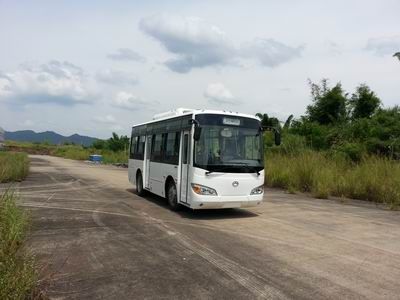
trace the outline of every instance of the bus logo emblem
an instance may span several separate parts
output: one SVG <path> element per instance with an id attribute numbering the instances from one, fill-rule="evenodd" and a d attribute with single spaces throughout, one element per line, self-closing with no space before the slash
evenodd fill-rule
<path id="1" fill-rule="evenodd" d="M 232 184 L 233 187 L 237 187 L 239 184 L 239 182 L 237 181 L 233 181 Z"/>

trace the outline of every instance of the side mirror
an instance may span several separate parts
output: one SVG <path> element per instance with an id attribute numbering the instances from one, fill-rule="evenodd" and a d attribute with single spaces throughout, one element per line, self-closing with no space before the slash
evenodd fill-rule
<path id="1" fill-rule="evenodd" d="M 266 126 L 261 128 L 263 129 L 261 130 L 273 131 L 274 133 L 274 139 L 275 145 L 279 146 L 280 144 L 281 146 L 281 135 L 280 131 L 277 128 Z"/>
<path id="2" fill-rule="evenodd" d="M 198 141 L 200 139 L 202 128 L 198 125 L 196 125 L 194 131 L 194 135 L 193 137 L 195 141 Z"/>
<path id="3" fill-rule="evenodd" d="M 189 124 L 194 124 L 195 128 L 194 129 L 194 135 L 193 137 L 195 141 L 198 141 L 200 139 L 201 133 L 201 127 L 198 121 L 194 119 L 190 119 L 192 120 L 189 120 Z"/>

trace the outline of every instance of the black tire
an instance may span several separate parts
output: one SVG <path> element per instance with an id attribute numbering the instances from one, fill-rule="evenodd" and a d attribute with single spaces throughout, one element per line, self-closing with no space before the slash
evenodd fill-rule
<path id="1" fill-rule="evenodd" d="M 137 195 L 142 196 L 145 194 L 145 191 L 143 187 L 143 180 L 141 172 L 139 172 L 136 177 L 136 191 Z"/>
<path id="2" fill-rule="evenodd" d="M 167 189 L 167 193 L 166 197 L 171 210 L 176 211 L 177 211 L 180 209 L 180 205 L 177 200 L 177 190 L 175 184 L 172 182 L 171 181 L 168 185 Z"/>

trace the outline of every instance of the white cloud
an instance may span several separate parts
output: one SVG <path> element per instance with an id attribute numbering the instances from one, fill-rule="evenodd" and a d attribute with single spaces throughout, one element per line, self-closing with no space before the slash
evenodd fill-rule
<path id="1" fill-rule="evenodd" d="M 207 87 L 204 93 L 204 96 L 211 102 L 218 104 L 238 104 L 240 103 L 233 95 L 229 89 L 225 87 L 222 83 L 212 83 L 207 86 Z"/>
<path id="2" fill-rule="evenodd" d="M 270 67 L 275 67 L 282 64 L 287 62 L 295 58 L 300 57 L 303 47 L 292 47 L 282 43 L 273 39 L 263 39 L 259 38 L 255 39 L 251 42 L 244 43 L 241 49 L 241 52 L 244 57 L 253 58 L 259 61 L 262 65 Z"/>
<path id="3" fill-rule="evenodd" d="M 365 48 L 366 50 L 374 52 L 374 54 L 379 56 L 392 55 L 396 52 L 400 51 L 400 35 L 396 35 L 396 36 L 372 38 L 369 39 Z"/>
<path id="4" fill-rule="evenodd" d="M 113 85 L 135 85 L 138 83 L 138 79 L 136 77 L 133 73 L 118 70 L 108 69 L 107 69 L 99 71 L 96 75 L 96 79 L 101 82 Z"/>
<path id="5" fill-rule="evenodd" d="M 108 115 L 102 116 L 97 116 L 93 118 L 92 117 L 92 121 L 98 124 L 99 124 L 98 127 L 105 128 L 109 129 L 107 130 L 118 131 L 116 132 L 123 130 L 124 128 L 117 120 L 113 115 L 109 114 Z"/>
<path id="6" fill-rule="evenodd" d="M 200 18 L 176 16 L 165 14 L 161 14 L 148 17 L 141 20 L 139 25 L 140 29 L 157 40 L 170 52 L 178 56 L 165 62 L 167 67 L 176 72 L 184 73 L 188 72 L 193 68 L 199 68 L 214 65 L 223 65 L 229 63 L 233 58 L 235 54 L 235 50 L 232 43 L 223 31 L 216 26 L 210 25 Z"/>
<path id="7" fill-rule="evenodd" d="M 8 100 L 15 104 L 40 103 L 52 103 L 64 105 L 70 105 L 89 102 L 91 94 L 86 85 L 87 79 L 82 70 L 82 69 L 68 62 L 62 62 L 54 60 L 45 64 L 39 65 L 21 65 L 17 71 L 9 73 L 0 74 L 0 99 Z"/>
<path id="8" fill-rule="evenodd" d="M 210 24 L 199 18 L 191 17 L 176 16 L 167 14 L 160 14 L 142 19 L 139 24 L 140 29 L 157 40 L 171 53 L 176 55 L 176 57 L 165 62 L 166 66 L 173 71 L 181 73 L 186 73 L 190 71 L 194 68 L 200 68 L 210 66 L 236 64 L 239 58 L 255 59 L 265 66 L 274 67 L 287 62 L 295 58 L 300 57 L 303 47 L 292 47 L 273 39 L 256 39 L 251 42 L 244 43 L 242 47 L 235 47 L 233 43 L 221 29 L 216 26 Z"/>
<path id="9" fill-rule="evenodd" d="M 119 108 L 132 110 L 136 110 L 151 109 L 151 107 L 159 103 L 152 101 L 146 101 L 141 98 L 138 96 L 128 92 L 122 91 L 118 93 L 117 93 L 114 98 L 112 102 L 112 105 Z"/>
<path id="10" fill-rule="evenodd" d="M 138 53 L 128 48 L 119 48 L 115 53 L 111 53 L 107 55 L 107 58 L 118 61 L 130 61 L 145 62 L 146 60 L 147 59 Z"/>
<path id="11" fill-rule="evenodd" d="M 103 116 L 97 116 L 92 119 L 93 121 L 97 123 L 106 124 L 117 125 L 117 122 L 114 116 L 112 115 L 107 115 Z"/>

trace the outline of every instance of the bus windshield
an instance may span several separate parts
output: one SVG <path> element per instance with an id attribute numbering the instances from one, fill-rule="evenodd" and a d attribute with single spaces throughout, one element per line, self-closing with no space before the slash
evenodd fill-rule
<path id="1" fill-rule="evenodd" d="M 195 142 L 194 153 L 194 166 L 202 168 L 212 172 L 224 172 L 243 173 L 258 172 L 264 168 L 262 145 L 262 135 L 259 126 L 251 128 L 247 128 L 236 126 L 229 126 L 221 124 L 219 125 L 201 125 L 201 135 L 199 140 Z"/>

